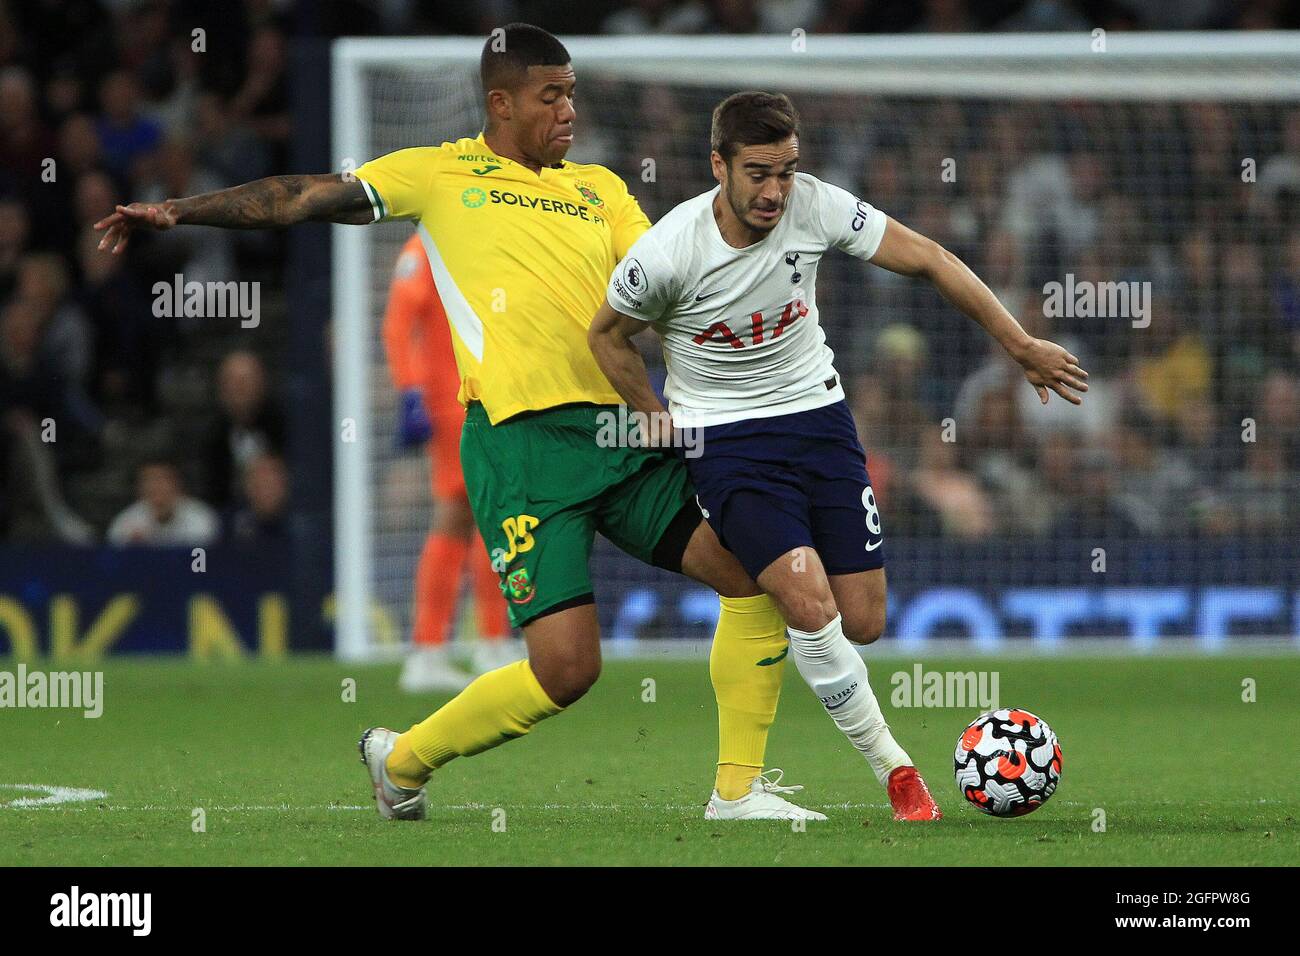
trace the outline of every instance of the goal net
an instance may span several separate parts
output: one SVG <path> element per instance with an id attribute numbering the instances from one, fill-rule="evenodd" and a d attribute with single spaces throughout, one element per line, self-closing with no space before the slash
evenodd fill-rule
<path id="1" fill-rule="evenodd" d="M 1065 343 L 1091 372 L 1091 390 L 1080 409 L 1054 399 L 1045 407 L 987 337 L 928 287 L 832 252 L 820 270 L 817 292 L 822 321 L 858 421 L 883 519 L 890 580 L 890 637 L 917 648 L 933 637 L 966 637 L 985 648 L 1020 639 L 1049 647 L 1082 636 L 1148 645 L 1191 636 L 1209 648 L 1247 637 L 1300 635 L 1297 573 L 1300 298 L 1300 44 L 1288 34 L 987 35 L 975 37 L 823 37 L 793 36 L 566 39 L 578 76 L 577 137 L 569 159 L 605 164 L 625 179 L 653 222 L 677 203 L 712 187 L 708 155 L 710 112 L 724 96 L 744 88 L 787 92 L 802 113 L 801 168 L 840 185 L 962 256 L 1032 333 Z M 337 649 L 353 660 L 395 653 L 409 637 L 415 565 L 432 518 L 426 455 L 396 450 L 397 400 L 385 366 L 379 328 L 394 260 L 412 226 L 334 227 L 334 297 Z M 339 170 L 399 148 L 476 135 L 483 124 L 477 81 L 478 39 L 337 40 L 333 54 L 333 154 Z M 605 635 L 619 647 L 672 647 L 709 637 L 718 606 L 708 591 L 638 564 L 601 541 L 591 562 Z M 663 376 L 657 346 L 650 344 L 651 374 Z"/>

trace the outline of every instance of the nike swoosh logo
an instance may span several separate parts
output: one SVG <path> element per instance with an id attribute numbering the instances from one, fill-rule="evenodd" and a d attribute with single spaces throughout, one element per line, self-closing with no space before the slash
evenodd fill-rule
<path id="1" fill-rule="evenodd" d="M 697 295 L 694 301 L 698 302 L 717 294 L 724 290 L 718 289 L 711 292 L 698 294 Z"/>
<path id="2" fill-rule="evenodd" d="M 868 552 L 873 551 L 879 548 L 883 542 L 883 537 L 874 544 L 869 543 L 864 547 Z"/>
<path id="3" fill-rule="evenodd" d="M 778 656 L 765 658 L 759 661 L 756 666 L 769 666 L 777 664 L 786 658 L 789 652 L 788 644 L 787 646 Z"/>

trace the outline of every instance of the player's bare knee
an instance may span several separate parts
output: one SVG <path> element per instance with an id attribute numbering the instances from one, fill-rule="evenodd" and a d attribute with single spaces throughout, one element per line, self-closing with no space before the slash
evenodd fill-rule
<path id="1" fill-rule="evenodd" d="M 554 660 L 549 660 L 543 664 L 534 663 L 533 668 L 539 683 L 556 705 L 565 707 L 581 699 L 599 678 L 601 671 L 601 659 L 574 655 Z"/>
<path id="2" fill-rule="evenodd" d="M 788 626 L 800 631 L 813 632 L 821 630 L 830 623 L 838 612 L 833 598 L 828 594 L 824 596 L 799 593 L 776 598 Z"/>
<path id="3" fill-rule="evenodd" d="M 885 626 L 885 616 L 883 611 L 869 613 L 866 617 L 857 619 L 851 622 L 845 622 L 844 631 L 846 638 L 853 643 L 861 645 L 872 644 L 882 636 Z"/>
<path id="4" fill-rule="evenodd" d="M 567 673 L 568 682 L 568 699 L 561 706 L 566 706 L 582 697 L 592 688 L 599 678 L 602 669 L 600 658 L 586 659 L 573 663 Z"/>
<path id="5" fill-rule="evenodd" d="M 857 616 L 854 623 L 852 635 L 848 635 L 848 630 L 846 626 L 846 636 L 856 644 L 872 644 L 883 635 L 886 625 L 886 604 L 882 601 L 871 601 L 863 614 Z"/>

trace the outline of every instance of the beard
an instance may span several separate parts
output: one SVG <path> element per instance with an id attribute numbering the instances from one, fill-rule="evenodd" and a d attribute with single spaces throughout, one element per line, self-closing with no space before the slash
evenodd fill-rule
<path id="1" fill-rule="evenodd" d="M 736 218 L 748 228 L 756 232 L 761 232 L 765 233 L 772 230 L 781 221 L 779 217 L 770 222 L 762 221 L 754 221 L 750 219 L 750 214 L 753 210 L 749 203 L 737 196 L 729 185 L 726 191 L 726 200 L 731 207 Z"/>

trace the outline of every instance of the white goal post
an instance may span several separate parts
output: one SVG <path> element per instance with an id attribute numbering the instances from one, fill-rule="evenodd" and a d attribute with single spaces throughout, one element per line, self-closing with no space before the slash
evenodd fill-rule
<path id="1" fill-rule="evenodd" d="M 1041 101 L 1265 103 L 1292 110 L 1300 99 L 1300 35 L 1289 33 L 1004 34 L 959 36 L 804 36 L 797 30 L 793 36 L 733 37 L 565 37 L 577 72 L 580 99 L 610 82 L 669 84 L 694 111 L 707 110 L 715 90 L 772 89 L 810 100 L 822 95 L 857 99 L 929 97 L 948 100 Z M 391 390 L 384 367 L 378 329 L 391 262 L 408 230 L 388 224 L 368 227 L 333 226 L 332 241 L 336 654 L 350 661 L 393 655 L 406 638 L 411 581 L 429 511 L 422 456 L 399 456 L 393 451 Z M 332 52 L 332 157 L 335 169 L 345 171 L 392 149 L 476 135 L 482 123 L 476 80 L 481 38 L 358 38 L 336 40 Z M 582 123 L 572 159 L 617 154 L 627 137 L 654 120 L 627 114 L 620 125 L 600 128 L 591 152 L 584 151 Z M 707 143 L 682 143 L 682 154 L 707 157 Z M 690 99 L 696 88 L 710 90 L 709 98 Z"/>

